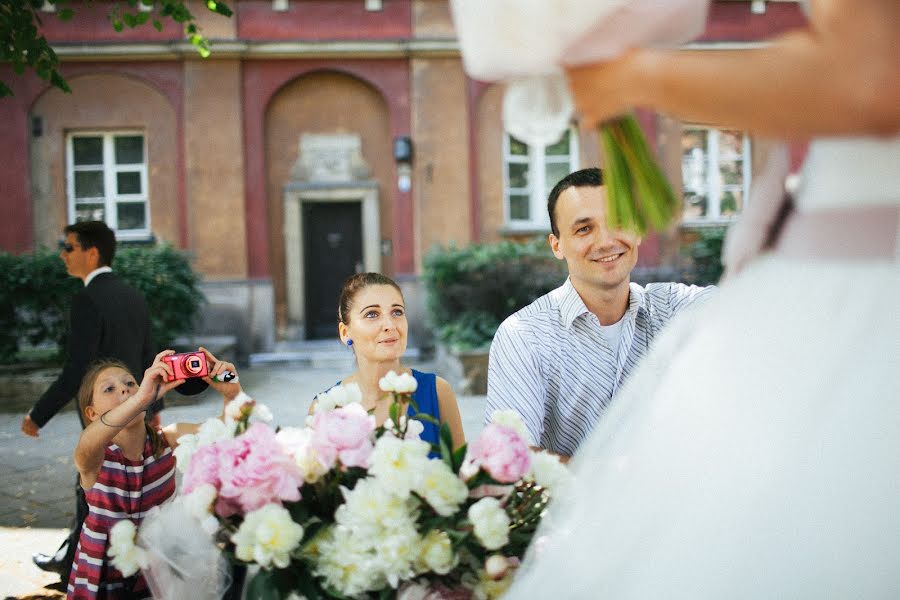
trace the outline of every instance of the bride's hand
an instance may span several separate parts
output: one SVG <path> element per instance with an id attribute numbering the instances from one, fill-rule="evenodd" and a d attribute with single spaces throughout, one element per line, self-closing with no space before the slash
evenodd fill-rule
<path id="1" fill-rule="evenodd" d="M 638 103 L 636 91 L 640 74 L 636 55 L 637 51 L 631 51 L 611 61 L 566 67 L 566 74 L 578 117 L 579 126 L 585 130 L 593 130 L 600 123 L 625 113 Z"/>

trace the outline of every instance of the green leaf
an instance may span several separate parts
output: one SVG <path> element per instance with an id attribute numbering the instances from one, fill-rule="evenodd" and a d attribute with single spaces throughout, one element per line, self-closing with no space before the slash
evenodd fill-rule
<path id="1" fill-rule="evenodd" d="M 155 29 L 160 32 L 163 30 L 163 25 L 161 21 L 157 19 L 154 19 L 152 24 Z"/>
<path id="2" fill-rule="evenodd" d="M 399 404 L 395 401 L 389 406 L 389 417 L 396 427 L 399 425 Z"/>
<path id="3" fill-rule="evenodd" d="M 57 11 L 57 17 L 63 21 L 67 21 L 71 20 L 74 15 L 74 11 L 69 8 L 65 8 Z"/>
<path id="4" fill-rule="evenodd" d="M 281 600 L 281 596 L 276 587 L 273 572 L 261 568 L 252 578 L 246 586 L 245 593 L 246 600 Z"/>

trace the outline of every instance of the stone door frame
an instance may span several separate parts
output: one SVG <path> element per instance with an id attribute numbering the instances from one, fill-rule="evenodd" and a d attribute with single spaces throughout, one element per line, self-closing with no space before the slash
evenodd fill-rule
<path id="1" fill-rule="evenodd" d="M 289 332 L 305 332 L 305 274 L 303 202 L 359 202 L 361 206 L 363 264 L 366 271 L 381 272 L 381 256 L 378 181 L 367 180 L 343 183 L 323 183 L 291 182 L 284 186 L 284 229 L 286 300 Z"/>

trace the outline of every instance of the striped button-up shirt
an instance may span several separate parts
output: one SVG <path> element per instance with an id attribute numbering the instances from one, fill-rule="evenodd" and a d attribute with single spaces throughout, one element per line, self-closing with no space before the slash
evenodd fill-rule
<path id="1" fill-rule="evenodd" d="M 507 318 L 498 329 L 491 345 L 488 377 L 487 422 L 496 409 L 513 409 L 521 415 L 534 444 L 560 454 L 572 456 L 607 408 L 620 385 L 647 351 L 653 339 L 667 322 L 680 310 L 711 293 L 714 288 L 671 283 L 649 284 L 646 288 L 634 283 L 630 284 L 629 304 L 624 316 L 618 348 L 611 347 L 602 334 L 599 319 L 589 311 L 569 280 L 564 284 Z"/>

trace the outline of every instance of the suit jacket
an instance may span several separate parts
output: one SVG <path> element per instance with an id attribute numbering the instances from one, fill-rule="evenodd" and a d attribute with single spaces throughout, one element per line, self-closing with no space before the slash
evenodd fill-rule
<path id="1" fill-rule="evenodd" d="M 145 300 L 141 293 L 125 283 L 112 273 L 101 273 L 73 297 L 70 312 L 70 330 L 67 342 L 67 358 L 61 374 L 41 397 L 30 412 L 30 417 L 41 428 L 67 403 L 75 397 L 86 370 L 96 360 L 110 358 L 119 360 L 126 364 L 139 382 L 155 356 L 155 349 L 151 337 L 151 327 Z M 161 410 L 161 404 L 152 406 L 150 410 Z"/>

